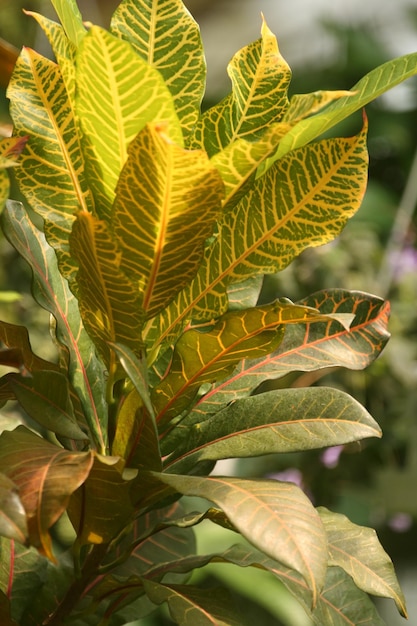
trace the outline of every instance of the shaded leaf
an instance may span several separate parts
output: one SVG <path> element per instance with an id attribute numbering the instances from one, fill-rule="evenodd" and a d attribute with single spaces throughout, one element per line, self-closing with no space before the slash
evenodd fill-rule
<path id="1" fill-rule="evenodd" d="M 264 21 L 262 25 L 261 38 L 235 54 L 227 69 L 232 83 L 232 92 L 218 104 L 214 106 L 204 113 L 197 126 L 194 139 L 196 145 L 204 146 L 210 156 L 215 154 L 239 138 L 253 139 L 260 136 L 261 132 L 272 124 L 281 120 L 288 106 L 287 91 L 291 76 L 290 68 L 280 54 L 276 39 Z"/>
<path id="2" fill-rule="evenodd" d="M 391 598 L 395 601 L 398 610 L 403 617 L 408 617 L 405 605 L 405 599 L 397 580 L 392 562 L 380 543 L 374 529 L 354 524 L 344 515 L 332 512 L 320 506 L 318 510 L 327 533 L 329 545 L 329 564 L 343 568 L 352 578 L 357 587 L 373 595 Z"/>
<path id="3" fill-rule="evenodd" d="M 7 238 L 31 267 L 33 274 L 33 293 L 38 303 L 52 314 L 56 322 L 55 337 L 59 345 L 64 352 L 63 359 L 66 363 L 69 379 L 81 403 L 92 437 L 91 443 L 104 452 L 106 444 L 107 406 L 105 399 L 104 365 L 98 358 L 92 341 L 85 329 L 82 322 L 77 301 L 70 289 L 67 282 L 58 270 L 57 261 L 54 251 L 48 244 L 43 233 L 36 228 L 30 220 L 23 206 L 17 202 L 9 202 L 2 218 L 2 226 Z M 37 358 L 33 361 L 26 329 L 17 331 L 13 326 L 13 333 L 5 343 L 20 349 L 23 354 L 23 364 L 28 371 L 53 369 L 58 370 L 57 366 Z M 76 407 L 76 398 L 72 397 L 74 408 Z M 8 328 L 9 336 L 12 331 Z"/>
<path id="4" fill-rule="evenodd" d="M 187 136 L 193 129 L 199 117 L 200 104 L 204 94 L 206 68 L 199 28 L 191 16 L 181 0 L 123 0 L 116 9 L 111 21 L 111 32 L 129 42 L 135 51 L 150 65 L 160 72 L 172 95 L 176 111 L 181 123 L 184 135 Z"/>
<path id="5" fill-rule="evenodd" d="M 22 370 L 31 372 L 39 370 L 45 370 L 58 371 L 58 366 L 39 357 L 33 353 L 30 343 L 27 327 L 11 324 L 0 320 L 0 341 L 10 349 L 0 349 L 0 364 Z"/>
<path id="6" fill-rule="evenodd" d="M 212 233 L 215 221 L 220 212 L 223 195 L 223 186 L 219 174 L 203 151 L 197 150 L 188 151 L 174 144 L 167 135 L 166 126 L 153 124 L 145 127 L 132 142 L 129 147 L 129 156 L 120 176 L 116 191 L 116 197 L 112 213 L 112 228 L 122 254 L 121 267 L 140 287 L 142 294 L 142 306 L 148 317 L 152 317 L 161 311 L 196 274 L 202 259 L 204 242 Z"/>
<path id="7" fill-rule="evenodd" d="M 154 478 L 184 495 L 200 497 L 210 500 L 222 509 L 235 528 L 249 541 L 272 558 L 299 572 L 305 580 L 312 594 L 312 606 L 316 604 L 318 594 L 324 582 L 327 564 L 327 552 L 325 532 L 319 517 L 311 503 L 301 490 L 293 484 L 267 480 L 247 480 L 235 478 L 211 477 L 207 478 L 151 473 Z"/>
<path id="8" fill-rule="evenodd" d="M 0 473 L 0 535 L 7 538 L 16 540 L 21 543 L 25 543 L 28 533 L 25 511 L 19 497 L 18 491 L 15 484 L 5 475 Z"/>
<path id="9" fill-rule="evenodd" d="M 0 617 L 2 621 L 2 626 L 18 626 L 17 622 L 16 622 L 11 618 L 10 609 L 10 602 L 6 595 L 0 590 Z"/>
<path id="10" fill-rule="evenodd" d="M 220 588 L 202 589 L 188 585 L 164 585 L 144 579 L 144 585 L 147 595 L 156 604 L 167 602 L 172 619 L 180 626 L 242 626 L 245 622 L 229 591 Z"/>
<path id="11" fill-rule="evenodd" d="M 70 395 L 68 380 L 61 372 L 39 370 L 34 372 L 30 378 L 14 374 L 7 374 L 6 379 L 16 399 L 30 417 L 37 423 L 60 436 L 77 440 L 85 440 L 89 438 L 77 423 Z"/>
<path id="12" fill-rule="evenodd" d="M 258 179 L 252 188 L 233 209 L 225 215 L 219 226 L 219 235 L 207 251 L 201 268 L 189 288 L 185 288 L 148 331 L 148 341 L 155 340 L 162 344 L 178 332 L 179 322 L 192 318 L 211 319 L 227 309 L 227 286 L 233 283 L 239 283 L 257 274 L 275 272 L 283 269 L 306 248 L 322 245 L 337 236 L 348 220 L 359 208 L 366 187 L 367 171 L 366 128 L 357 136 L 349 139 L 335 139 L 325 140 L 293 152 L 277 162 L 262 178 Z"/>
<path id="13" fill-rule="evenodd" d="M 344 119 L 396 85 L 417 74 L 417 53 L 412 53 L 387 62 L 368 73 L 350 90 L 351 94 L 345 96 L 332 103 L 323 113 L 300 121 L 286 136 L 281 142 L 276 154 L 259 169 L 262 173 L 277 159 L 281 158 L 290 151 L 304 145 L 318 137 Z"/>
<path id="14" fill-rule="evenodd" d="M 124 463 L 120 457 L 96 455 L 93 458 L 92 466 L 86 479 L 78 490 L 73 493 L 68 508 L 69 517 L 77 533 L 77 543 L 81 546 L 88 544 L 108 544 L 131 520 L 133 509 L 130 497 L 130 482 L 123 477 Z"/>
<path id="15" fill-rule="evenodd" d="M 107 342 L 119 342 L 139 351 L 141 344 L 141 330 L 143 317 L 140 306 L 139 297 L 134 284 L 128 279 L 120 268 L 120 252 L 112 238 L 105 221 L 94 218 L 90 213 L 78 213 L 70 239 L 71 250 L 79 265 L 76 281 L 79 298 L 79 305 L 84 324 L 89 334 L 106 363 L 109 371 L 113 372 L 114 356 Z"/>
<path id="16" fill-rule="evenodd" d="M 51 538 L 48 531 L 66 509 L 70 496 L 86 479 L 92 463 L 92 458 L 90 452 L 69 452 L 42 439 L 23 426 L 19 426 L 14 431 L 2 433 L 0 437 L 0 471 L 16 484 L 21 501 L 26 512 L 30 543 L 39 549 L 41 553 L 54 561 Z"/>
<path id="17" fill-rule="evenodd" d="M 176 473 L 187 473 L 193 465 L 204 460 L 215 460 L 237 457 L 250 457 L 273 453 L 286 453 L 337 445 L 359 440 L 368 437 L 381 437 L 381 431 L 379 427 L 363 406 L 350 396 L 340 390 L 322 387 L 299 389 L 286 389 L 271 391 L 236 401 L 214 415 L 200 423 L 198 422 L 182 431 L 181 425 L 177 426 L 178 433 L 174 433 L 174 442 L 176 437 L 181 438 L 181 443 L 167 442 L 163 449 L 165 454 L 170 447 L 176 445 L 172 455 L 165 461 L 165 467 Z"/>
<path id="18" fill-rule="evenodd" d="M 246 360 L 242 361 L 228 380 L 219 383 L 203 397 L 193 411 L 202 415 L 216 412 L 231 401 L 247 396 L 265 380 L 279 378 L 293 371 L 313 371 L 328 367 L 340 366 L 352 369 L 363 369 L 373 361 L 388 341 L 389 335 L 387 328 L 390 307 L 389 303 L 375 296 L 361 292 L 338 290 L 323 290 L 302 300 L 296 304 L 315 308 L 323 314 L 352 313 L 355 317 L 348 330 L 343 329 L 335 322 L 300 324 L 287 326 L 284 338 L 278 349 L 267 357 L 253 361 Z"/>
<path id="19" fill-rule="evenodd" d="M 134 386 L 142 401 L 151 416 L 154 416 L 153 406 L 152 405 L 149 394 L 148 373 L 145 357 L 142 355 L 138 357 L 126 346 L 109 342 L 109 346 L 115 351 L 125 372 Z"/>
<path id="20" fill-rule="evenodd" d="M 8 88 L 8 96 L 11 100 L 10 111 L 17 136 L 29 135 L 30 139 L 21 157 L 21 168 L 16 168 L 16 176 L 20 189 L 32 207 L 45 221 L 45 232 L 47 240 L 57 252 L 61 269 L 70 278 L 74 268 L 68 249 L 68 239 L 75 213 L 81 209 L 92 210 L 92 201 L 84 176 L 84 167 L 79 138 L 70 101 L 58 65 L 27 48 L 23 48 L 18 60 Z"/>
<path id="21" fill-rule="evenodd" d="M 4 138 L 0 140 L 0 214 L 3 209 L 5 202 L 9 196 L 10 186 L 9 176 L 5 170 L 7 168 L 18 166 L 18 158 L 25 146 L 28 138 L 26 137 L 12 137 L 10 138 Z"/>
<path id="22" fill-rule="evenodd" d="M 119 39 L 103 29 L 93 25 L 83 39 L 79 47 L 76 60 L 77 71 L 76 78 L 77 90 L 76 109 L 83 133 L 83 146 L 90 187 L 96 199 L 97 210 L 99 218 L 108 218 L 114 198 L 116 185 L 121 171 L 127 157 L 128 146 L 140 130 L 150 121 L 167 123 L 167 133 L 173 141 L 181 145 L 182 135 L 174 109 L 171 95 L 158 71 L 151 67 L 135 53 L 129 43 Z"/>

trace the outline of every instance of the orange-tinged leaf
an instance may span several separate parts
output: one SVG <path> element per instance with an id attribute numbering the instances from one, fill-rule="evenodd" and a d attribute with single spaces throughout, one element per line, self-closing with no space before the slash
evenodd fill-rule
<path id="1" fill-rule="evenodd" d="M 30 543 L 39 549 L 41 553 L 53 560 L 52 543 L 49 530 L 66 509 L 70 496 L 85 480 L 89 473 L 93 460 L 90 452 L 71 452 L 56 446 L 39 437 L 22 425 L 13 431 L 4 431 L 0 437 L 0 471 L 13 481 L 19 490 L 19 496 L 26 513 Z"/>

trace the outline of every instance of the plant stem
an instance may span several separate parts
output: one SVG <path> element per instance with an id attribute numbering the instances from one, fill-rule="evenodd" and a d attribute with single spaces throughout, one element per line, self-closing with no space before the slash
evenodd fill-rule
<path id="1" fill-rule="evenodd" d="M 82 596 L 91 580 L 97 576 L 98 572 L 98 568 L 106 553 L 108 548 L 108 544 L 94 545 L 90 553 L 87 558 L 81 571 L 81 576 L 75 580 L 69 588 L 62 601 L 53 614 L 49 616 L 43 621 L 42 626 L 62 626 Z"/>

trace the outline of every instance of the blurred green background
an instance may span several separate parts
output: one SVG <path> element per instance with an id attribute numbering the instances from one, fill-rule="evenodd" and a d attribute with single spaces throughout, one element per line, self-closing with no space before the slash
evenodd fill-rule
<path id="1" fill-rule="evenodd" d="M 335 243 L 307 251 L 280 275 L 266 277 L 262 296 L 265 301 L 282 296 L 296 300 L 322 288 L 335 287 L 367 291 L 391 299 L 391 339 L 382 356 L 365 373 L 336 370 L 279 382 L 286 385 L 328 384 L 343 389 L 364 404 L 383 429 L 384 438 L 324 451 L 249 459 L 219 464 L 216 472 L 236 472 L 242 476 L 270 476 L 299 482 L 315 503 L 346 514 L 352 521 L 376 528 L 381 541 L 394 562 L 408 601 L 411 626 L 417 626 L 417 221 L 417 82 L 413 80 L 368 107 L 370 164 L 368 189 L 362 208 Z M 233 52 L 259 35 L 261 9 L 278 39 L 282 53 L 294 71 L 291 93 L 309 92 L 321 89 L 348 89 L 368 71 L 399 53 L 417 50 L 417 10 L 412 3 L 398 2 L 395 20 L 386 8 L 394 3 L 369 2 L 368 12 L 356 13 L 357 0 L 346 0 L 337 14 L 327 9 L 325 0 L 318 1 L 314 14 L 310 0 L 297 0 L 292 17 L 283 1 L 239 0 L 191 0 L 185 2 L 200 24 L 207 54 L 209 83 L 205 107 L 215 102 L 229 90 L 225 67 Z M 221 565 L 212 565 L 208 575 L 197 574 L 204 585 L 228 584 L 251 624 L 257 620 L 264 625 L 308 626 L 310 622 L 270 576 Z M 8 302 L 0 299 L 1 319 L 30 326 L 33 347 L 43 356 L 52 355 L 53 347 L 47 336 L 49 319 L 33 303 L 30 293 L 30 272 L 2 237 L 0 241 L 0 289 L 22 293 L 20 300 Z M 21 8 L 54 16 L 48 0 L 0 0 L 0 37 L 18 48 L 24 43 L 48 55 L 47 43 Z M 204 523 L 197 533 L 201 551 L 212 551 L 216 545 L 235 543 L 232 534 Z M 107 25 L 116 0 L 95 2 L 88 0 L 78 2 L 86 20 Z M 377 601 L 380 611 L 388 626 L 404 623 L 390 601 Z M 11 129 L 3 80 L 0 92 L 0 131 L 6 135 Z M 338 134 L 351 135 L 359 130 L 362 118 L 357 114 L 337 129 Z M 138 622 L 143 626 L 173 624 L 164 613 Z M 2 427 L 10 427 L 18 417 L 11 406 L 1 415 Z M 373 6 L 379 19 L 369 19 Z M 7 73 L 6 66 L 0 66 L 1 78 Z M 298 11 L 304 7 L 311 21 Z"/>

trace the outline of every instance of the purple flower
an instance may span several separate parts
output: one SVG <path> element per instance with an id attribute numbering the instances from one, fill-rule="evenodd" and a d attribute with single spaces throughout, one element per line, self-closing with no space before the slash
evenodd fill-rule
<path id="1" fill-rule="evenodd" d="M 339 461 L 340 454 L 342 453 L 344 446 L 342 445 L 333 446 L 328 448 L 322 453 L 321 457 L 321 461 L 325 467 L 331 469 L 337 466 Z"/>

